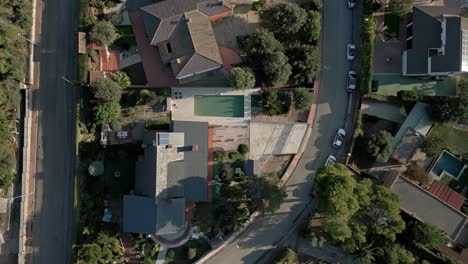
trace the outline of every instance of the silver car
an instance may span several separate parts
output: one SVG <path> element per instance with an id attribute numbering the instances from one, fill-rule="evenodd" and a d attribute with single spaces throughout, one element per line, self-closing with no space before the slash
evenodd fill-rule
<path id="1" fill-rule="evenodd" d="M 325 163 L 325 166 L 332 166 L 336 164 L 336 157 L 332 155 L 329 155 Z"/>
<path id="2" fill-rule="evenodd" d="M 333 141 L 332 146 L 336 148 L 340 148 L 342 145 L 344 141 L 346 133 L 344 129 L 342 128 L 340 128 L 337 132 Z"/>
<path id="3" fill-rule="evenodd" d="M 347 59 L 350 60 L 354 60 L 356 51 L 356 48 L 354 44 L 348 44 L 347 47 Z"/>
<path id="4" fill-rule="evenodd" d="M 354 8 L 356 4 L 356 0 L 348 0 L 347 2 L 348 8 Z"/>
<path id="5" fill-rule="evenodd" d="M 357 76 L 356 72 L 352 71 L 349 71 L 348 76 L 347 85 L 347 89 L 349 92 L 353 92 L 356 88 L 357 84 Z"/>

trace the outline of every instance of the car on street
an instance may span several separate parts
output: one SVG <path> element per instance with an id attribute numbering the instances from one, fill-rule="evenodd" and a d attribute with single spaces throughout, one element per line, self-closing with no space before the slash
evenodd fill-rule
<path id="1" fill-rule="evenodd" d="M 349 71 L 348 76 L 347 84 L 347 88 L 348 92 L 352 92 L 355 91 L 357 84 L 357 76 L 356 72 L 352 71 Z"/>
<path id="2" fill-rule="evenodd" d="M 332 166 L 336 164 L 336 157 L 332 155 L 329 155 L 325 163 L 325 166 Z"/>
<path id="3" fill-rule="evenodd" d="M 340 148 L 342 146 L 346 133 L 344 129 L 343 128 L 339 128 L 334 138 L 332 145 L 335 148 Z"/>
<path id="4" fill-rule="evenodd" d="M 348 0 L 347 2 L 348 8 L 354 8 L 356 4 L 356 0 Z"/>
<path id="5" fill-rule="evenodd" d="M 347 47 L 347 59 L 350 60 L 354 60 L 356 51 L 356 48 L 354 44 L 348 44 Z"/>

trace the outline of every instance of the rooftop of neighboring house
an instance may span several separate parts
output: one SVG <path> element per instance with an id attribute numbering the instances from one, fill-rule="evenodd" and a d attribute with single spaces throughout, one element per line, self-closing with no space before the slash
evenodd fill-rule
<path id="1" fill-rule="evenodd" d="M 222 67 L 222 62 L 213 30 L 211 24 L 210 17 L 222 14 L 230 11 L 230 8 L 224 4 L 224 1 L 212 0 L 166 0 L 143 7 L 141 9 L 146 32 L 151 44 L 157 47 L 163 63 L 170 63 L 174 76 L 179 79 L 195 74 Z"/>
<path id="2" fill-rule="evenodd" d="M 422 75 L 437 74 L 444 75 L 445 73 L 450 74 L 468 70 L 468 66 L 461 62 L 468 60 L 467 55 L 462 50 L 468 49 L 467 45 L 462 43 L 462 36 L 464 34 L 463 18 L 459 16 L 461 9 L 457 7 L 425 6 L 414 6 L 412 14 L 412 33 L 410 41 L 412 47 L 407 50 L 406 69 L 403 66 L 403 75 Z"/>
<path id="3" fill-rule="evenodd" d="M 406 134 L 408 129 L 411 129 L 413 132 L 425 137 L 429 131 L 433 123 L 430 113 L 430 105 L 424 103 L 418 102 L 412 109 L 399 129 L 392 141 L 392 147 L 394 151 L 400 142 Z"/>
<path id="4" fill-rule="evenodd" d="M 172 132 L 165 132 L 145 131 L 143 139 L 144 158 L 136 163 L 135 190 L 135 195 L 125 195 L 124 200 L 124 232 L 163 235 L 177 233 L 185 228 L 185 204 L 191 202 L 208 201 L 208 124 L 201 122 L 174 121 L 172 125 Z M 144 221 L 141 219 L 147 210 L 152 212 L 144 217 Z"/>
<path id="5" fill-rule="evenodd" d="M 464 214 L 445 201 L 445 198 L 442 199 L 433 193 L 438 193 L 435 189 L 431 191 L 426 190 L 394 171 L 391 171 L 383 177 L 383 185 L 399 195 L 401 199 L 400 207 L 402 211 L 412 216 L 420 221 L 432 224 L 438 227 L 446 233 L 452 241 L 462 244 L 466 242 L 468 234 L 468 228 L 466 225 L 468 221 L 468 217 Z"/>

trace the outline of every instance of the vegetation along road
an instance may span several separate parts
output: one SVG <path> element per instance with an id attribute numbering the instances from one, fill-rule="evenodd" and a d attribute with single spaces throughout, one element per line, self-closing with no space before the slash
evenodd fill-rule
<path id="1" fill-rule="evenodd" d="M 332 154 L 336 155 L 337 151 L 331 147 L 333 137 L 338 129 L 344 125 L 348 102 L 348 95 L 346 91 L 346 79 L 349 66 L 345 51 L 350 39 L 352 27 L 352 13 L 347 7 L 345 1 L 324 1 L 323 16 L 322 47 L 327 47 L 322 50 L 322 67 L 320 95 L 313 131 L 304 153 L 295 171 L 286 185 L 287 199 L 275 213 L 266 214 L 254 223 L 236 240 L 207 262 L 212 263 L 255 263 L 278 242 L 283 238 L 294 225 L 294 221 L 310 201 L 309 195 L 316 170 L 323 165 L 328 155 Z"/>

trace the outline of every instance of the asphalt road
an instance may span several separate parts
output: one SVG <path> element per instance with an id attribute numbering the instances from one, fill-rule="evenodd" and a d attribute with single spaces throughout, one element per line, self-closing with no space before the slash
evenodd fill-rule
<path id="1" fill-rule="evenodd" d="M 34 264 L 71 263 L 71 235 L 73 184 L 75 163 L 75 134 L 76 88 L 63 80 L 62 76 L 71 80 L 76 80 L 76 65 L 78 10 L 78 1 L 48 0 L 43 0 L 42 27 L 42 33 L 40 41 L 40 75 L 38 107 L 39 121 L 36 168 L 35 211 L 35 217 L 33 223 L 33 238 L 32 245 L 34 252 L 31 259 Z"/>
<path id="2" fill-rule="evenodd" d="M 348 95 L 346 91 L 346 79 L 350 64 L 346 59 L 346 47 L 352 37 L 352 12 L 346 7 L 346 1 L 323 1 L 323 8 L 324 16 L 322 36 L 322 67 L 319 103 L 313 131 L 304 153 L 297 167 L 286 186 L 288 197 L 277 212 L 265 215 L 250 226 L 240 237 L 207 262 L 212 264 L 223 263 L 256 263 L 283 238 L 294 225 L 297 218 L 310 201 L 309 195 L 316 170 L 323 165 L 329 154 L 337 155 L 337 150 L 331 147 L 331 143 L 336 132 L 339 128 L 344 126 L 348 103 Z"/>

